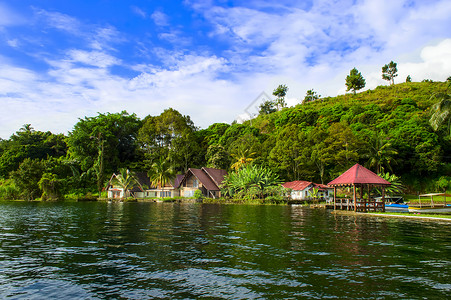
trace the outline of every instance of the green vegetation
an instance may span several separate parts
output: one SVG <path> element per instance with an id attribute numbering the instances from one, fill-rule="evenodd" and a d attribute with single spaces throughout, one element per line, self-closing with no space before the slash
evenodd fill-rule
<path id="1" fill-rule="evenodd" d="M 157 116 L 148 116 L 141 120 L 135 115 L 126 112 L 101 114 L 80 119 L 68 135 L 37 131 L 27 123 L 7 140 L 0 140 L 0 199 L 53 200 L 96 197 L 107 185 L 108 178 L 122 168 L 151 174 L 171 172 L 165 179 L 153 177 L 154 184 L 163 185 L 171 175 L 183 173 L 188 167 L 198 168 L 204 166 L 227 169 L 230 173 L 227 188 L 231 193 L 252 199 L 282 197 L 273 188 L 281 181 L 304 180 L 327 183 L 354 164 L 359 163 L 381 173 L 388 171 L 395 181 L 401 183 L 406 193 L 442 192 L 451 188 L 451 143 L 449 111 L 450 82 L 411 82 L 382 86 L 364 92 L 321 98 L 313 90 L 308 94 L 309 100 L 292 107 L 282 107 L 287 87 L 281 84 L 276 90 L 279 111 L 274 106 L 251 121 L 240 124 L 215 123 L 205 129 L 198 129 L 188 117 L 170 108 Z M 365 83 L 362 75 L 356 70 L 354 75 L 364 82 L 347 86 L 355 93 Z M 265 177 L 244 183 L 246 176 L 250 177 L 265 173 Z M 240 180 L 244 184 L 238 189 Z M 435 113 L 442 117 L 434 118 Z"/>

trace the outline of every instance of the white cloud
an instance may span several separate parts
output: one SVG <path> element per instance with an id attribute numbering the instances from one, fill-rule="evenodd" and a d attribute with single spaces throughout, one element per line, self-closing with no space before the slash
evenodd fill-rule
<path id="1" fill-rule="evenodd" d="M 12 40 L 7 40 L 7 44 L 11 47 L 13 48 L 17 48 L 19 46 L 19 42 L 18 39 L 10 39 Z"/>
<path id="2" fill-rule="evenodd" d="M 77 19 L 65 14 L 57 12 L 52 12 L 41 9 L 35 11 L 37 15 L 44 19 L 48 26 L 52 27 L 59 30 L 74 34 L 79 34 L 80 32 L 81 23 Z"/>
<path id="3" fill-rule="evenodd" d="M 451 5 L 449 1 L 361 1 L 354 5 L 354 1 L 329 1 L 324 0 L 298 6 L 285 4 L 284 0 L 272 5 L 266 3 L 264 7 L 256 2 L 241 2 L 248 7 L 225 8 L 211 5 L 208 1 L 193 6 L 197 13 L 202 14 L 214 27 L 211 32 L 205 32 L 205 37 L 223 44 L 229 42 L 229 48 L 216 52 L 206 47 L 191 49 L 194 40 L 186 37 L 181 27 L 159 28 L 159 38 L 171 42 L 177 51 L 170 51 L 157 44 L 147 43 L 143 38 L 137 44 L 144 54 L 141 61 L 134 56 L 134 64 L 127 60 L 133 53 L 123 53 L 111 47 L 116 43 L 126 42 L 116 28 L 106 26 L 101 28 L 80 23 L 77 19 L 64 14 L 39 10 L 38 14 L 50 26 L 79 37 L 82 41 L 80 47 L 67 50 L 64 57 L 55 56 L 46 60 L 49 70 L 38 72 L 19 67 L 10 61 L 0 61 L 0 99 L 5 112 L 0 120 L 0 136 L 5 138 L 26 123 L 31 123 L 37 130 L 69 131 L 80 117 L 93 116 L 100 112 L 136 112 L 141 117 L 160 114 L 166 108 L 171 107 L 191 116 L 196 125 L 205 127 L 215 122 L 230 122 L 243 112 L 263 90 L 269 95 L 280 84 L 288 84 L 287 102 L 294 104 L 303 99 L 307 90 L 312 88 L 323 96 L 334 96 L 345 91 L 345 77 L 354 66 L 361 71 L 367 82 L 367 89 L 387 83 L 381 79 L 381 67 L 391 60 L 398 62 L 399 76 L 396 81 L 404 81 L 408 74 L 417 82 L 423 79 L 444 80 L 451 74 L 451 40 L 449 32 L 451 25 Z M 157 26 L 169 26 L 168 16 L 158 9 L 150 16 Z M 130 74 L 120 76 L 112 72 L 115 66 L 131 69 Z M 143 17 L 147 15 L 141 9 L 132 7 L 134 13 Z M 5 39 L 12 46 L 17 45 L 14 38 Z"/>
<path id="4" fill-rule="evenodd" d="M 151 18 L 157 26 L 168 26 L 169 24 L 169 18 L 166 14 L 159 10 L 156 10 L 151 14 Z"/>
<path id="5" fill-rule="evenodd" d="M 103 52 L 97 51 L 93 51 L 87 52 L 89 51 L 76 50 L 72 50 L 68 53 L 71 62 L 78 63 L 82 63 L 87 65 L 94 66 L 101 68 L 109 67 L 120 63 L 120 60 L 114 57 Z"/>
<path id="6" fill-rule="evenodd" d="M 146 18 L 147 15 L 145 11 L 140 8 L 136 6 L 132 6 L 131 8 L 134 13 L 139 16 L 143 18 Z"/>

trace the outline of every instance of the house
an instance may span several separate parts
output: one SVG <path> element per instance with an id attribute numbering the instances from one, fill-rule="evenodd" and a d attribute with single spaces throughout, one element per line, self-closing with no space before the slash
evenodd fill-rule
<path id="1" fill-rule="evenodd" d="M 227 173 L 225 170 L 218 169 L 212 168 L 207 168 L 204 167 L 200 169 L 189 168 L 182 179 L 179 186 L 180 195 L 184 197 L 193 197 L 196 190 L 200 190 L 204 196 L 212 198 L 217 198 L 221 196 L 220 187 Z"/>
<path id="2" fill-rule="evenodd" d="M 321 199 L 330 200 L 333 198 L 333 188 L 326 185 L 316 183 L 308 181 L 302 181 L 298 180 L 298 181 L 287 182 L 282 185 L 284 188 L 291 189 L 291 198 L 294 200 L 300 200 L 312 198 L 312 193 L 314 188 L 319 189 L 316 196 Z"/>
<path id="3" fill-rule="evenodd" d="M 116 185 L 113 179 L 117 174 L 113 174 L 109 182 L 108 189 L 108 199 L 117 199 L 131 197 L 143 199 L 149 198 L 147 199 L 170 197 L 176 197 L 181 195 L 178 188 L 179 184 L 184 175 L 182 174 L 178 175 L 172 180 L 166 184 L 163 188 L 159 188 L 153 187 L 148 176 L 146 172 L 136 172 L 135 177 L 137 182 L 131 186 L 128 190 L 124 192 L 123 187 Z"/>

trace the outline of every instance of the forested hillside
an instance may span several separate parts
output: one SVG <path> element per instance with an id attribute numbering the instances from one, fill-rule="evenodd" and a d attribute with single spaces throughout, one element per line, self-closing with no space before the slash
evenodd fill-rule
<path id="1" fill-rule="evenodd" d="M 67 136 L 37 131 L 30 125 L 25 125 L 7 140 L 0 140 L 0 199 L 60 199 L 69 194 L 77 195 L 95 193 L 105 187 L 110 175 L 122 168 L 148 172 L 158 164 L 164 162 L 181 174 L 188 168 L 205 166 L 228 169 L 237 161 L 245 161 L 271 169 L 283 180 L 309 180 L 326 183 L 357 162 L 368 167 L 378 173 L 390 173 L 399 176 L 410 192 L 441 190 L 451 183 L 451 140 L 448 121 L 443 122 L 436 131 L 430 126 L 431 107 L 450 93 L 449 83 L 425 81 L 383 86 L 360 93 L 315 99 L 306 98 L 303 104 L 277 110 L 262 110 L 258 117 L 243 124 L 214 123 L 206 129 L 199 130 L 189 118 L 170 108 L 156 116 L 148 116 L 142 120 L 135 115 L 126 112 L 101 114 L 81 119 Z"/>

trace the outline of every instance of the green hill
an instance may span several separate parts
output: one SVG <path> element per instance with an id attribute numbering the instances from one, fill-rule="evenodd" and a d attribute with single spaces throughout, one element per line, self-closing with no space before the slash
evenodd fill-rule
<path id="1" fill-rule="evenodd" d="M 444 126 L 435 133 L 429 124 L 430 108 L 437 100 L 431 95 L 447 92 L 448 84 L 443 82 L 414 82 L 387 86 L 382 86 L 355 95 L 351 94 L 329 97 L 283 109 L 277 112 L 259 116 L 243 125 L 258 129 L 259 134 L 255 136 L 264 141 L 260 147 L 247 146 L 268 159 L 263 160 L 287 180 L 302 179 L 314 180 L 327 182 L 356 162 L 366 165 L 374 171 L 385 171 L 401 176 L 412 192 L 427 189 L 435 189 L 434 182 L 439 177 L 451 175 L 451 145 Z"/>

